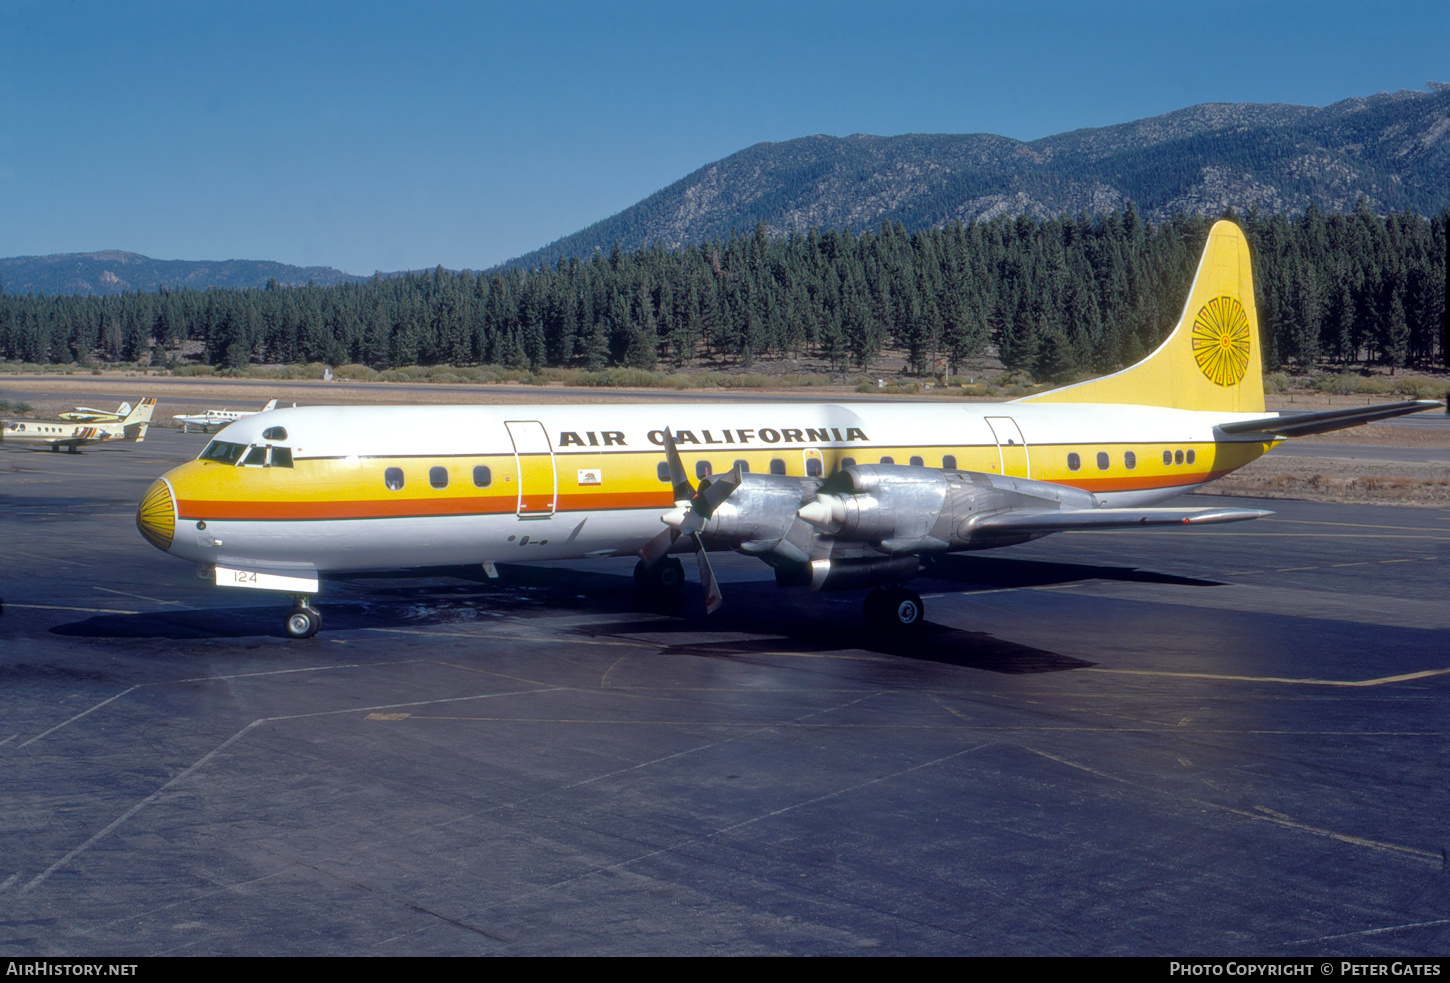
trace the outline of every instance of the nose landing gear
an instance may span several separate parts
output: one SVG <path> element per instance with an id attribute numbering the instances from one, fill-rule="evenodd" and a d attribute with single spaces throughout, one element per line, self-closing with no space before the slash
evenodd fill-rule
<path id="1" fill-rule="evenodd" d="M 293 597 L 294 605 L 285 622 L 285 629 L 289 637 L 296 639 L 304 639 L 314 637 L 320 629 L 322 621 L 320 613 L 310 606 L 308 595 Z"/>

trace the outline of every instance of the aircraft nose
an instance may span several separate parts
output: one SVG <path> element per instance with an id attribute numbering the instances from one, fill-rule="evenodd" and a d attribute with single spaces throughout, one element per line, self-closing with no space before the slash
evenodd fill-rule
<path id="1" fill-rule="evenodd" d="M 163 479 L 156 479 L 139 504 L 136 519 L 138 529 L 146 540 L 164 552 L 169 551 L 174 537 L 176 518 L 176 503 L 169 484 Z"/>

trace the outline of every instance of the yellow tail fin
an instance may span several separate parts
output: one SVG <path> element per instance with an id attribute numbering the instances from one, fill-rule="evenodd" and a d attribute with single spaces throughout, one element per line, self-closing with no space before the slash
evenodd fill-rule
<path id="1" fill-rule="evenodd" d="M 1159 406 L 1191 410 L 1219 410 L 1233 412 L 1264 412 L 1261 353 L 1248 242 L 1238 225 L 1221 220 L 1212 227 L 1180 321 L 1161 346 L 1141 362 L 1105 377 L 1022 398 L 1021 402 L 1110 403 Z"/>

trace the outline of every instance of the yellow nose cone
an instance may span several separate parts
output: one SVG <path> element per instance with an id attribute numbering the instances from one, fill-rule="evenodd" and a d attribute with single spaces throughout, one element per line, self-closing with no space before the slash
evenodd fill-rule
<path id="1" fill-rule="evenodd" d="M 136 521 L 138 529 L 146 540 L 162 551 L 169 551 L 174 536 L 176 517 L 175 503 L 169 485 L 163 480 L 157 479 L 139 504 Z"/>

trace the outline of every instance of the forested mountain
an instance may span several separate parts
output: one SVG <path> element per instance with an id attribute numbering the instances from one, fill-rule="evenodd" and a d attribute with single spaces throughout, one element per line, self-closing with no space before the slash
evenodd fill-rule
<path id="1" fill-rule="evenodd" d="M 324 266 L 299 267 L 271 261 L 233 260 L 211 261 L 158 260 L 130 252 L 110 250 L 100 252 L 0 258 L 0 285 L 8 293 L 83 294 L 111 295 L 129 291 L 155 291 L 160 287 L 205 289 L 209 287 L 247 288 L 264 286 L 270 279 L 287 286 L 308 284 L 331 285 L 365 279 Z"/>
<path id="2" fill-rule="evenodd" d="M 1010 369 L 1053 381 L 1112 370 L 1143 357 L 1176 321 L 1211 221 L 1232 208 L 1251 241 L 1266 365 L 1308 368 L 1329 363 L 1427 367 L 1447 361 L 1447 248 L 1450 244 L 1450 85 L 1382 95 L 1320 107 L 1208 104 L 1121 126 L 1083 130 L 1026 143 L 995 136 L 816 137 L 753 147 L 699 171 L 618 215 L 504 268 L 482 273 L 437 270 L 361 279 L 332 270 L 267 263 L 165 263 L 122 252 L 0 261 L 0 358 L 30 362 L 175 361 L 199 341 L 215 366 L 297 362 L 362 363 L 377 369 L 420 364 L 603 368 L 810 356 L 838 368 L 872 366 L 888 348 L 903 353 L 909 371 L 934 374 L 991 354 Z M 48 282 L 22 272 L 21 262 L 49 264 Z"/>
<path id="3" fill-rule="evenodd" d="M 1118 211 L 1131 200 L 1144 217 L 1163 222 L 1178 213 L 1219 215 L 1226 207 L 1269 214 L 1297 214 L 1313 203 L 1327 212 L 1349 212 L 1362 194 L 1376 214 L 1410 211 L 1429 217 L 1450 205 L 1450 85 L 1432 83 L 1430 92 L 1406 91 L 1345 100 L 1324 108 L 1277 104 L 1203 104 L 1160 116 L 1105 128 L 1083 129 L 1026 143 L 995 135 L 815 136 L 779 143 L 762 143 L 702 168 L 624 211 L 505 265 L 525 268 L 608 250 L 617 242 L 628 252 L 655 243 L 670 249 L 749 232 L 762 222 L 771 237 L 817 228 L 863 231 L 898 221 L 911 230 L 1024 214 L 1040 221 L 1055 215 Z"/>

